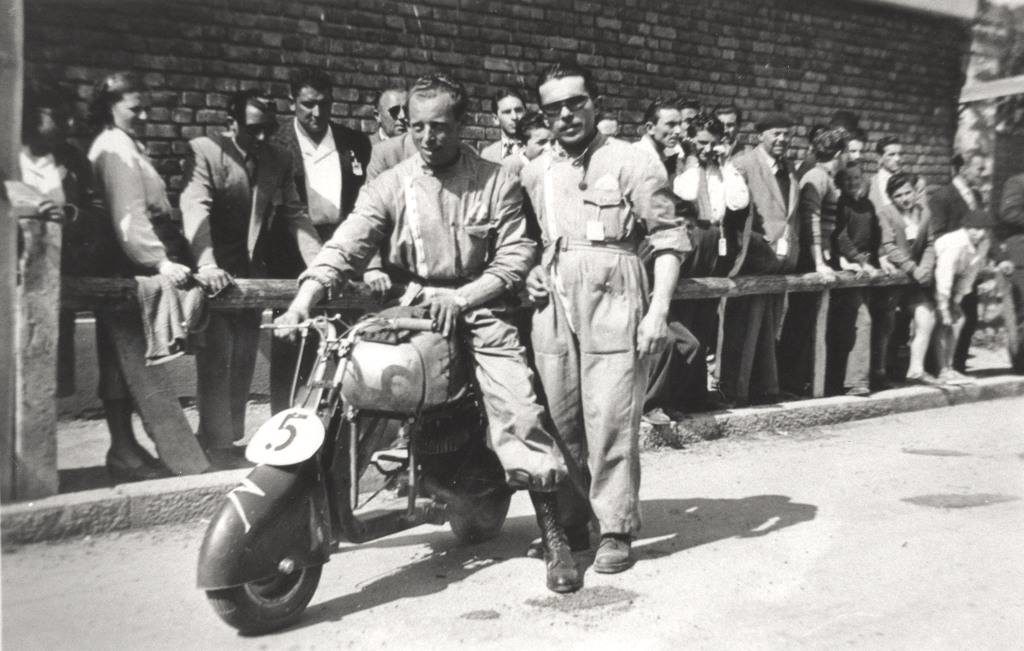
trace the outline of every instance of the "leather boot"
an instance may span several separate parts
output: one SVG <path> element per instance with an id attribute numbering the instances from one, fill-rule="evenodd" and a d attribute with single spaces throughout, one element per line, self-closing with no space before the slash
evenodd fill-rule
<path id="1" fill-rule="evenodd" d="M 546 584 L 549 589 L 557 593 L 567 593 L 579 590 L 582 586 L 582 579 L 575 562 L 565 532 L 558 519 L 557 499 L 555 493 L 530 491 L 530 496 L 534 506 L 545 550 L 546 570 Z"/>

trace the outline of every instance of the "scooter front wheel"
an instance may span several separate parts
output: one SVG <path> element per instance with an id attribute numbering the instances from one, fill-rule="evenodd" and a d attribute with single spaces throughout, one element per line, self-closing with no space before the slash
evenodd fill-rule
<path id="1" fill-rule="evenodd" d="M 314 594 L 321 576 L 322 566 L 314 565 L 287 574 L 280 573 L 268 579 L 251 582 L 229 588 L 207 591 L 207 596 L 216 613 L 228 624 L 244 635 L 257 635 L 272 632 L 286 627 L 298 620 Z"/>

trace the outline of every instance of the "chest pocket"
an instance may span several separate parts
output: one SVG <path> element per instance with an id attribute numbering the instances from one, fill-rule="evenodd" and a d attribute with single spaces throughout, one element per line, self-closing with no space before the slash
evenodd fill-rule
<path id="1" fill-rule="evenodd" d="M 460 276 L 477 276 L 482 271 L 493 254 L 493 249 L 496 233 L 496 228 L 488 222 L 462 225 L 456 228 L 456 242 L 458 249 L 457 253 L 459 265 L 457 272 Z"/>
<path id="2" fill-rule="evenodd" d="M 619 190 L 611 190 L 593 189 L 584 192 L 582 197 L 584 206 L 584 217 L 587 222 L 594 222 L 600 224 L 603 230 L 604 240 L 612 242 L 625 240 L 631 233 L 631 208 L 626 199 Z M 583 224 L 590 235 L 588 224 Z"/>

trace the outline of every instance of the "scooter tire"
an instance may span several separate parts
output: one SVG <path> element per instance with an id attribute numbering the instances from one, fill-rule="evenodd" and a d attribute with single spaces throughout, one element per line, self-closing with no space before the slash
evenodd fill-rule
<path id="1" fill-rule="evenodd" d="M 450 508 L 448 514 L 449 524 L 452 532 L 460 544 L 469 545 L 488 541 L 498 536 L 503 526 L 509 509 L 511 498 L 511 491 L 501 491 L 487 497 L 467 500 L 472 504 L 472 508 L 456 509 Z"/>
<path id="2" fill-rule="evenodd" d="M 285 628 L 299 619 L 310 601 L 318 585 L 323 566 L 317 565 L 303 568 L 291 574 L 280 574 L 264 581 L 252 582 L 228 588 L 207 591 L 207 596 L 213 608 L 221 619 L 244 635 L 261 635 Z"/>

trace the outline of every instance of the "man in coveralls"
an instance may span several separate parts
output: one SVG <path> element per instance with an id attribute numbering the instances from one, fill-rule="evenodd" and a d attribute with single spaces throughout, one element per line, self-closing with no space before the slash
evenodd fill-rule
<path id="1" fill-rule="evenodd" d="M 581 587 L 581 579 L 558 517 L 555 492 L 566 478 L 565 462 L 555 441 L 542 424 L 543 411 L 532 388 L 532 376 L 517 330 L 503 310 L 510 292 L 520 286 L 534 259 L 536 245 L 526 236 L 521 186 L 513 174 L 460 145 L 460 130 L 468 101 L 462 85 L 440 74 L 419 78 L 409 92 L 409 122 L 417 153 L 365 185 L 352 213 L 339 227 L 301 278 L 299 291 L 288 310 L 275 321 L 280 325 L 298 324 L 330 289 L 339 290 L 346 279 L 358 278 L 374 253 L 380 248 L 386 272 L 423 285 L 421 296 L 439 332 L 447 336 L 454 333 L 471 350 L 475 372 L 489 421 L 489 444 L 503 464 L 510 487 L 530 489 L 547 556 L 547 587 L 555 592 L 571 592 Z"/>
<path id="2" fill-rule="evenodd" d="M 621 572 L 631 565 L 630 541 L 640 528 L 638 434 L 652 354 L 667 345 L 669 304 L 678 278 L 681 257 L 690 247 L 683 221 L 675 216 L 674 203 L 659 162 L 626 142 L 601 135 L 596 128 L 596 88 L 589 71 L 570 62 L 554 65 L 540 76 L 538 91 L 540 105 L 558 142 L 555 151 L 541 155 L 524 168 L 521 177 L 543 231 L 544 254 L 540 265 L 531 271 L 527 286 L 533 298 L 542 303 L 534 315 L 532 337 L 536 365 L 557 431 L 574 461 L 590 471 L 589 503 L 600 526 L 601 538 L 593 567 L 599 573 Z M 590 511 L 585 500 L 565 488 L 559 493 L 570 540 L 576 549 L 589 547 L 587 523 Z M 645 236 L 654 254 L 653 293 L 649 293 L 648 282 L 638 250 Z"/>

